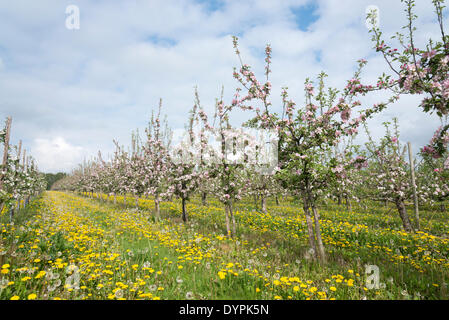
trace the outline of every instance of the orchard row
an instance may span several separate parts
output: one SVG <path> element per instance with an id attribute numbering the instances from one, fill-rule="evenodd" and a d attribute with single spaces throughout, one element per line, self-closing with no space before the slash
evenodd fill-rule
<path id="1" fill-rule="evenodd" d="M 419 228 L 419 214 L 415 210 L 416 226 L 412 225 L 405 203 L 414 199 L 416 205 L 445 201 L 449 194 L 449 126 L 447 122 L 449 113 L 449 37 L 445 33 L 443 22 L 444 0 L 432 0 L 442 38 L 437 41 L 430 38 L 425 48 L 420 49 L 415 46 L 415 1 L 405 0 L 407 24 L 404 28 L 409 34 L 396 34 L 395 40 L 402 49 L 393 48 L 386 43 L 379 28 L 373 27 L 371 31 L 374 48 L 383 56 L 393 75 L 380 74 L 376 84 L 365 84 L 360 77 L 367 61 L 359 59 L 356 71 L 344 88 L 328 88 L 325 83 L 326 73 L 321 73 L 315 82 L 305 79 L 305 103 L 299 104 L 289 98 L 288 87 L 281 91 L 282 108 L 274 108 L 272 102 L 272 89 L 270 80 L 272 51 L 270 45 L 265 46 L 265 71 L 262 78 L 256 76 L 251 67 L 244 63 L 239 50 L 238 39 L 234 36 L 233 44 L 241 65 L 234 69 L 233 75 L 239 85 L 231 102 L 225 102 L 222 94 L 216 101 L 214 117 L 209 117 L 200 103 L 199 94 L 195 91 L 194 104 L 187 123 L 190 148 L 186 150 L 181 146 L 173 151 L 170 129 L 161 119 L 161 102 L 157 114 L 153 114 L 143 140 L 137 135 L 133 135 L 131 150 L 127 151 L 117 143 L 113 159 L 103 160 L 100 152 L 97 159 L 83 164 L 55 187 L 61 189 L 127 195 L 131 194 L 137 199 L 146 195 L 155 199 L 155 218 L 160 219 L 160 202 L 175 196 L 182 200 L 182 219 L 187 222 L 186 204 L 194 194 L 200 194 L 205 203 L 210 194 L 220 200 L 224 208 L 227 233 L 230 237 L 236 234 L 235 203 L 245 196 L 260 198 L 262 211 L 266 211 L 266 197 L 288 194 L 299 199 L 305 214 L 310 248 L 320 262 L 327 262 L 321 232 L 318 202 L 331 197 L 340 202 L 344 199 L 349 207 L 352 202 L 374 201 L 394 203 L 407 233 Z M 407 158 L 405 145 L 400 141 L 397 120 L 386 124 L 385 136 L 378 142 L 371 138 L 366 123 L 401 98 L 405 94 L 415 94 L 422 98 L 419 108 L 428 113 L 435 112 L 443 121 L 428 145 L 421 149 L 417 166 L 411 166 Z M 230 120 L 235 111 L 243 111 L 250 115 L 250 120 L 241 125 L 247 128 L 272 130 L 277 133 L 277 166 L 272 174 L 261 174 L 261 164 L 249 162 L 230 163 L 226 157 L 227 144 L 225 136 L 233 127 Z M 257 158 L 258 145 L 245 136 L 233 135 L 233 144 L 252 146 L 253 158 Z M 363 146 L 356 146 L 353 141 L 362 126 L 368 134 L 368 142 Z M 385 99 L 372 105 L 364 105 L 361 101 L 363 97 L 379 96 L 380 91 Z M 198 163 L 178 160 L 176 154 L 183 154 L 182 159 L 190 152 L 189 158 L 201 159 Z M 213 136 L 219 137 L 220 149 L 210 145 Z M 376 12 L 371 12 L 368 17 L 375 26 Z"/>
<path id="2" fill-rule="evenodd" d="M 6 119 L 5 127 L 0 132 L 0 145 L 3 146 L 3 157 L 1 165 L 0 180 L 0 215 L 5 212 L 9 212 L 11 219 L 15 209 L 20 207 L 21 205 L 26 206 L 29 202 L 31 197 L 36 195 L 46 188 L 46 183 L 42 174 L 38 170 L 32 157 L 26 155 L 26 150 L 22 150 L 22 143 L 20 140 L 18 146 L 10 144 L 11 125 L 12 121 L 10 117 Z"/>

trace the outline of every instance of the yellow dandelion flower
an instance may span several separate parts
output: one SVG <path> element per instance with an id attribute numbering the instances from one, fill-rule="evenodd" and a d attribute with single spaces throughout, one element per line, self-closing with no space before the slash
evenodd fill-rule
<path id="1" fill-rule="evenodd" d="M 35 300 L 37 297 L 37 295 L 33 293 L 33 294 L 28 295 L 28 300 Z"/>

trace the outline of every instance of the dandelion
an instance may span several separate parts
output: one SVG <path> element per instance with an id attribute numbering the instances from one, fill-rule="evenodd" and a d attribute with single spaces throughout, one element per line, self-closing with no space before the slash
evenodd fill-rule
<path id="1" fill-rule="evenodd" d="M 178 284 L 182 284 L 183 283 L 183 279 L 178 276 L 176 279 L 176 281 Z"/>
<path id="2" fill-rule="evenodd" d="M 69 265 L 67 268 L 67 273 L 74 272 L 76 272 L 78 269 L 79 268 L 75 265 Z"/>
<path id="3" fill-rule="evenodd" d="M 312 287 L 308 290 L 312 293 L 315 293 L 318 289 L 316 287 Z"/>
<path id="4" fill-rule="evenodd" d="M 35 300 L 37 297 L 37 295 L 33 293 L 33 294 L 28 295 L 28 300 Z"/>
<path id="5" fill-rule="evenodd" d="M 53 276 L 53 275 L 52 271 L 47 271 L 45 277 L 47 280 L 51 280 Z"/>
<path id="6" fill-rule="evenodd" d="M 122 289 L 117 289 L 114 294 L 115 298 L 119 299 L 122 298 L 124 293 Z"/>
<path id="7" fill-rule="evenodd" d="M 157 287 L 157 286 L 153 284 L 154 285 L 150 285 L 149 288 L 150 291 L 156 291 Z"/>
<path id="8" fill-rule="evenodd" d="M 4 279 L 0 280 L 0 290 L 1 290 L 5 289 L 8 285 L 9 281 L 7 279 Z"/>
<path id="9" fill-rule="evenodd" d="M 187 292 L 185 298 L 186 296 L 186 299 L 190 300 L 194 298 L 194 294 L 191 292 Z"/>
<path id="10" fill-rule="evenodd" d="M 54 291 L 55 290 L 57 286 L 53 285 L 49 285 L 48 287 L 47 285 L 47 291 L 50 292 Z"/>

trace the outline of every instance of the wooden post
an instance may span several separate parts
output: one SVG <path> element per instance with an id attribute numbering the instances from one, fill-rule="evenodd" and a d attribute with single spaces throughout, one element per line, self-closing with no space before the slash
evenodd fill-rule
<path id="1" fill-rule="evenodd" d="M 12 120 L 11 117 L 8 117 L 6 123 L 6 129 L 5 127 L 6 132 L 4 144 L 4 149 L 2 165 L 2 170 L 4 170 L 7 164 L 8 158 L 9 142 L 10 138 L 10 134 L 11 124 Z M 3 185 L 3 177 L 4 179 L 3 173 L 0 177 L 0 189 L 2 189 Z"/>
<path id="2" fill-rule="evenodd" d="M 22 162 L 23 168 L 24 170 L 22 171 L 27 172 L 26 161 L 26 149 L 24 149 L 23 153 L 23 157 Z"/>
<path id="3" fill-rule="evenodd" d="M 16 169 L 16 174 L 21 170 L 20 167 L 20 162 L 22 147 L 22 140 L 19 140 L 18 151 L 17 157 L 18 161 L 18 166 Z M 21 204 L 21 199 L 19 198 L 18 197 L 17 210 L 20 210 Z"/>
<path id="4" fill-rule="evenodd" d="M 411 142 L 408 142 L 408 150 L 410 166 L 411 174 L 411 179 L 413 194 L 414 207 L 416 220 L 416 225 L 418 230 L 420 229 L 419 212 L 418 203 L 418 199 L 416 190 L 415 179 L 414 162 L 412 152 Z"/>
<path id="5" fill-rule="evenodd" d="M 22 148 L 22 140 L 19 140 L 18 151 L 18 159 L 20 160 L 21 152 Z M 19 160 L 19 165 L 20 163 L 20 162 Z"/>
<path id="6" fill-rule="evenodd" d="M 22 164 L 23 166 L 23 171 L 26 175 L 27 171 L 27 163 L 28 161 L 26 155 L 26 149 L 24 149 L 23 152 Z M 28 206 L 28 204 L 29 196 L 27 195 L 24 200 L 24 208 Z"/>
<path id="7" fill-rule="evenodd" d="M 7 163 L 8 155 L 9 142 L 10 134 L 11 121 L 11 117 L 8 117 L 6 122 L 5 133 L 6 133 L 4 143 L 4 149 L 2 165 L 1 170 L 3 171 L 5 168 Z M 3 187 L 3 174 L 0 173 L 0 191 Z M 4 207 L 4 203 L 1 203 L 0 208 L 0 215 L 2 212 Z"/>

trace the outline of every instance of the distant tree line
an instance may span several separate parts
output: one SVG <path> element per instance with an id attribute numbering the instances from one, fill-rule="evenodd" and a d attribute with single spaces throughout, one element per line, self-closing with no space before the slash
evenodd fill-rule
<path id="1" fill-rule="evenodd" d="M 59 172 L 55 174 L 51 173 L 46 173 L 45 175 L 45 179 L 47 184 L 46 186 L 46 190 L 50 190 L 54 183 L 59 180 L 67 176 L 67 174 L 62 172 Z"/>

